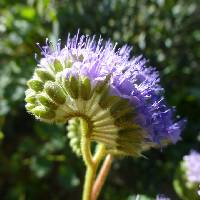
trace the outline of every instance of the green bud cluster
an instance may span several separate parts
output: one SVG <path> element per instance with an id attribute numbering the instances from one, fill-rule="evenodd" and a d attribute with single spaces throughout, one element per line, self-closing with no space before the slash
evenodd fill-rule
<path id="1" fill-rule="evenodd" d="M 36 69 L 31 80 L 28 81 L 28 90 L 27 88 L 25 101 L 27 110 L 42 121 L 53 123 L 65 123 L 70 119 L 76 117 L 82 117 L 88 122 L 90 133 L 87 137 L 96 142 L 104 143 L 108 152 L 117 155 L 127 155 L 138 156 L 140 155 L 144 145 L 143 143 L 145 134 L 139 126 L 132 121 L 135 115 L 134 107 L 129 105 L 129 101 L 116 96 L 110 95 L 110 90 L 108 84 L 110 76 L 103 81 L 99 81 L 96 85 L 92 85 L 88 77 L 72 76 L 66 77 L 64 70 L 67 68 L 71 67 L 72 63 L 69 58 L 67 63 L 61 63 L 57 58 L 47 67 L 41 67 Z M 68 136 L 71 140 L 70 144 L 75 152 L 79 155 L 79 137 L 75 142 L 74 135 Z M 70 121 L 69 126 L 69 130 L 74 126 L 78 126 L 78 121 Z M 73 130 L 78 132 L 76 134 L 81 134 L 78 127 Z"/>

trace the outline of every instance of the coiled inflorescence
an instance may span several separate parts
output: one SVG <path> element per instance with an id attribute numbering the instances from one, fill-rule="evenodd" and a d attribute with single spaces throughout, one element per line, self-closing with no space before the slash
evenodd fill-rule
<path id="1" fill-rule="evenodd" d="M 73 38 L 68 37 L 65 47 L 61 49 L 59 41 L 55 48 L 48 44 L 41 48 L 43 57 L 38 64 L 33 76 L 28 82 L 29 89 L 26 92 L 26 107 L 29 112 L 33 114 L 39 119 L 46 122 L 65 123 L 70 119 L 80 117 L 87 121 L 90 133 L 87 136 L 90 140 L 105 144 L 106 148 L 109 153 L 120 155 L 131 155 L 136 156 L 140 155 L 142 151 L 152 146 L 156 146 L 165 145 L 171 142 L 175 142 L 180 139 L 180 134 L 184 121 L 173 122 L 173 110 L 166 106 L 163 96 L 163 89 L 159 84 L 159 76 L 155 68 L 150 67 L 146 67 L 146 60 L 140 56 L 129 59 L 131 48 L 124 46 L 119 50 L 108 41 L 104 43 L 100 38 L 97 43 L 93 39 L 86 36 L 79 37 L 77 33 Z"/>

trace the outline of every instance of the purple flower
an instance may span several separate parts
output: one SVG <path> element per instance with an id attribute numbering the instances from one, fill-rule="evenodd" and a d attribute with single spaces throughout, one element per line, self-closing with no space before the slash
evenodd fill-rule
<path id="1" fill-rule="evenodd" d="M 160 80 L 158 71 L 153 67 L 148 66 L 147 61 L 142 56 L 130 57 L 131 48 L 126 45 L 120 48 L 108 41 L 104 41 L 100 38 L 96 43 L 95 37 L 81 36 L 77 34 L 72 39 L 69 35 L 65 47 L 61 48 L 60 40 L 54 48 L 47 42 L 46 46 L 41 47 L 43 57 L 38 64 L 39 69 L 45 70 L 57 80 L 52 85 L 38 82 L 38 75 L 34 75 L 33 81 L 28 83 L 31 90 L 27 92 L 27 97 L 38 92 L 46 91 L 45 97 L 55 101 L 55 95 L 51 96 L 50 92 L 51 87 L 62 88 L 65 81 L 68 81 L 69 89 L 65 88 L 62 96 L 65 96 L 67 100 L 64 107 L 56 107 L 57 111 L 53 110 L 49 110 L 44 106 L 48 106 L 40 100 L 34 105 L 28 100 L 27 109 L 39 118 L 47 118 L 51 122 L 63 121 L 78 112 L 80 116 L 85 115 L 93 124 L 93 139 L 107 144 L 109 148 L 114 145 L 119 151 L 127 147 L 127 152 L 133 152 L 132 143 L 136 145 L 142 146 L 143 149 L 147 149 L 147 146 L 165 145 L 171 142 L 175 143 L 181 138 L 180 135 L 186 120 L 178 120 L 175 115 L 175 109 L 169 107 L 166 103 L 163 95 L 164 90 L 160 85 Z M 93 97 L 81 86 L 83 77 L 89 78 L 89 83 L 94 91 L 99 94 L 96 90 L 97 85 L 101 83 L 106 85 L 107 89 L 103 91 L 99 97 Z M 93 98 L 100 102 L 93 102 L 93 107 L 97 103 L 101 108 L 97 107 L 94 111 L 91 103 L 71 101 L 86 93 L 85 98 L 88 100 Z M 59 113 L 64 110 L 68 110 L 68 113 Z M 140 127 L 140 131 L 135 131 L 137 126 Z M 111 136 L 114 142 L 108 142 Z M 130 132 L 138 133 L 134 136 Z M 84 104 L 84 108 L 79 106 Z M 42 107 L 42 112 L 38 111 Z M 134 137 L 134 141 L 130 142 L 128 140 L 132 141 Z M 72 82 L 70 77 L 73 77 Z M 94 117 L 93 113 L 97 114 Z M 101 137 L 104 133 L 104 138 Z M 106 134 L 107 131 L 110 135 Z"/>
<path id="2" fill-rule="evenodd" d="M 192 182 L 193 183 L 200 183 L 200 153 L 197 153 L 199 152 L 193 150 L 189 155 L 184 156 L 183 161 L 184 159 L 184 165 L 186 170 L 186 174 L 188 181 Z"/>

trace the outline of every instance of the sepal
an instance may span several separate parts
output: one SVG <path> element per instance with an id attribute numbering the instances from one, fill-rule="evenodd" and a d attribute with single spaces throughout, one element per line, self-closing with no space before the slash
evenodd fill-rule
<path id="1" fill-rule="evenodd" d="M 41 81 L 36 79 L 32 79 L 28 81 L 27 84 L 30 88 L 36 92 L 42 91 L 43 89 L 43 85 L 45 84 Z"/>
<path id="2" fill-rule="evenodd" d="M 66 97 L 64 93 L 62 88 L 56 83 L 51 81 L 48 81 L 45 83 L 44 90 L 47 94 L 52 100 L 54 102 L 57 104 L 64 104 L 66 100 Z"/>
<path id="3" fill-rule="evenodd" d="M 31 110 L 32 113 L 39 118 L 42 118 L 44 120 L 50 120 L 54 118 L 55 117 L 55 113 L 54 111 L 47 108 L 47 107 L 42 106 L 38 106 L 34 108 Z"/>
<path id="4" fill-rule="evenodd" d="M 35 70 L 36 75 L 37 75 L 42 82 L 49 81 L 54 81 L 55 79 L 55 78 L 50 72 L 43 68 L 39 68 Z"/>

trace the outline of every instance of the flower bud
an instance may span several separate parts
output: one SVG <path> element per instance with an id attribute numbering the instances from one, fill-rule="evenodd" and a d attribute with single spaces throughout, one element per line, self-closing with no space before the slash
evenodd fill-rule
<path id="1" fill-rule="evenodd" d="M 38 97 L 39 102 L 44 106 L 50 108 L 51 109 L 55 109 L 53 110 L 57 109 L 58 105 L 55 104 L 51 99 L 46 96 L 42 94 L 39 94 Z"/>
<path id="2" fill-rule="evenodd" d="M 66 97 L 64 93 L 62 88 L 56 83 L 51 81 L 48 81 L 45 83 L 44 90 L 47 94 L 52 100 L 54 102 L 57 104 L 64 104 L 66 100 Z"/>
<path id="3" fill-rule="evenodd" d="M 48 81 L 53 81 L 56 79 L 54 77 L 50 72 L 43 68 L 39 68 L 35 70 L 35 72 L 37 75 L 41 80 L 42 81 L 44 82 L 50 80 Z"/>
<path id="4" fill-rule="evenodd" d="M 43 89 L 43 82 L 39 80 L 35 79 L 32 79 L 27 82 L 27 83 L 30 88 L 36 92 L 42 91 Z"/>
<path id="5" fill-rule="evenodd" d="M 34 108 L 30 111 L 39 118 L 43 118 L 45 122 L 45 120 L 50 120 L 54 118 L 55 116 L 55 112 L 43 106 L 38 106 Z"/>

